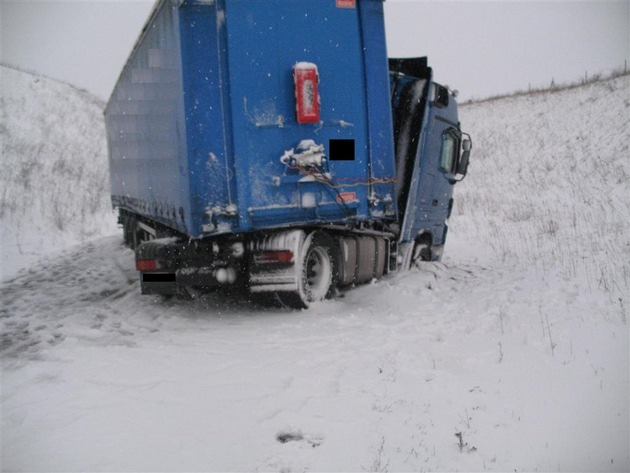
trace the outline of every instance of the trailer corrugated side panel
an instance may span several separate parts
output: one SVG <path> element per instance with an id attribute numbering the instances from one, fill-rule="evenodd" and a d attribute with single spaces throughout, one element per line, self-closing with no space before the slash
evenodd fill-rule
<path id="1" fill-rule="evenodd" d="M 132 55 L 129 59 L 118 81 L 105 113 L 109 147 L 112 199 L 115 205 L 149 216 L 184 231 L 186 227 L 186 215 L 188 188 L 186 169 L 186 147 L 181 67 L 178 11 L 170 7 L 170 2 L 163 2 L 154 11 Z"/>

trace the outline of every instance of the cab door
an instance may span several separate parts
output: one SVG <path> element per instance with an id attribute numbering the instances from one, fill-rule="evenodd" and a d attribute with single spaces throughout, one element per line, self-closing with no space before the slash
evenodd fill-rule
<path id="1" fill-rule="evenodd" d="M 445 239 L 447 218 L 451 207 L 454 181 L 452 177 L 453 168 L 457 163 L 457 155 L 459 151 L 458 124 L 456 104 L 450 97 L 448 90 L 436 84 L 431 84 L 427 108 L 419 138 L 419 145 L 415 159 L 413 173 L 400 236 L 400 242 L 412 242 L 422 235 L 426 235 L 434 246 L 442 245 Z"/>

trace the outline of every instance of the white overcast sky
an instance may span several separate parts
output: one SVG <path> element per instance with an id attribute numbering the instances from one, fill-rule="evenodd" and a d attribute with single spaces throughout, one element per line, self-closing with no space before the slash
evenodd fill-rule
<path id="1" fill-rule="evenodd" d="M 387 0 L 385 4 L 386 23 L 389 55 L 399 57 L 428 55 L 437 80 L 460 90 L 462 98 L 481 97 L 550 84 L 575 81 L 585 76 L 630 66 L 630 0 L 612 1 L 458 1 Z M 153 0 L 100 0 L 66 1 L 0 0 L 1 34 L 1 62 L 64 80 L 87 90 L 104 99 L 108 98 L 120 71 L 153 5 Z"/>

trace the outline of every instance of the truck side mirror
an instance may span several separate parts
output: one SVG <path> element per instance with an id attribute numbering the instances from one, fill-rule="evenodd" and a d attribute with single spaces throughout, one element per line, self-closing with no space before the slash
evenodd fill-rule
<path id="1" fill-rule="evenodd" d="M 472 141 L 469 139 L 464 139 L 462 142 L 462 147 L 463 151 L 458 164 L 457 169 L 457 173 L 465 177 L 468 168 L 470 155 L 472 147 Z"/>

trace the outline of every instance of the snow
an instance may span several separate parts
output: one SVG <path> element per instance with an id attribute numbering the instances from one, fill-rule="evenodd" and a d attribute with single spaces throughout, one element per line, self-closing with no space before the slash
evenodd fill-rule
<path id="1" fill-rule="evenodd" d="M 456 202 L 443 263 L 423 263 L 420 268 L 354 288 L 304 311 L 268 309 L 222 294 L 207 294 L 188 300 L 141 296 L 132 252 L 122 246 L 122 235 L 109 233 L 111 215 L 91 216 L 107 231 L 63 250 L 42 244 L 38 264 L 16 263 L 26 269 L 6 268 L 14 276 L 3 283 L 0 324 L 2 337 L 2 470 L 15 471 L 629 471 L 628 283 L 630 202 L 628 148 L 629 80 L 627 76 L 575 89 L 463 106 L 460 119 L 475 141 L 469 176 L 456 187 Z M 34 119 L 27 93 L 20 113 L 8 114 L 7 127 Z M 59 184 L 60 177 L 44 174 L 40 188 L 45 193 Z M 58 98 L 59 108 L 77 92 L 65 88 Z M 26 229 L 27 213 L 12 218 Z M 73 189 L 77 184 L 69 174 L 63 187 Z M 3 233 L 16 232 L 19 226 L 3 227 Z"/>
<path id="2" fill-rule="evenodd" d="M 2 143 L 2 171 L 0 175 L 0 224 L 2 244 L 1 280 L 13 277 L 18 270 L 37 262 L 41 255 L 67 248 L 100 235 L 117 232 L 116 220 L 112 218 L 103 113 L 104 104 L 86 92 L 44 77 L 32 75 L 9 67 L 0 66 L 0 139 Z"/>
<path id="3" fill-rule="evenodd" d="M 297 70 L 312 70 L 317 69 L 317 68 L 316 64 L 310 62 L 306 62 L 302 61 L 303 62 L 298 62 L 294 65 L 294 69 Z"/>

